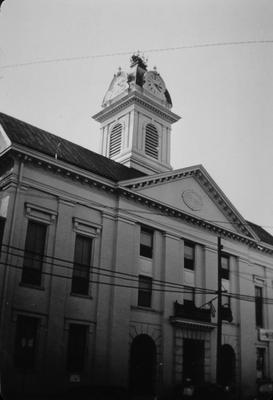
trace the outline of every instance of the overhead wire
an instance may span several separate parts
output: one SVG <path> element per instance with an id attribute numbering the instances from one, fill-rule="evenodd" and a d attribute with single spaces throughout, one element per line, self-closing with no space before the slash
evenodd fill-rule
<path id="1" fill-rule="evenodd" d="M 138 275 L 123 272 L 112 269 L 90 265 L 92 272 L 97 275 L 125 280 L 134 282 L 138 283 Z M 73 271 L 75 262 L 66 259 L 44 255 L 43 258 L 43 262 L 47 264 L 52 264 L 56 267 L 62 268 Z M 179 289 L 180 294 L 182 289 L 188 292 L 192 289 L 190 286 L 179 284 L 175 282 L 165 281 L 158 279 L 153 279 L 153 283 L 160 286 L 167 286 L 171 288 L 175 288 Z M 23 249 L 17 248 L 12 246 L 2 245 L 4 249 L 2 253 L 21 259 L 25 259 L 25 254 L 20 254 L 13 252 L 17 250 L 23 252 L 25 251 Z M 215 294 L 215 290 L 211 290 L 198 287 L 196 287 L 196 294 Z M 51 275 L 64 278 L 72 279 L 72 275 L 67 275 L 65 276 L 61 274 L 49 273 L 45 271 L 41 271 L 41 273 L 45 273 L 47 275 Z M 22 268 L 22 266 L 18 266 L 18 268 Z M 63 262 L 66 264 L 59 264 Z M 94 282 L 92 279 L 90 282 Z M 76 264 L 79 266 L 79 263 Z"/>
<path id="2" fill-rule="evenodd" d="M 138 275 L 121 272 L 91 265 L 91 274 L 99 275 L 98 276 L 97 280 L 91 278 L 87 281 L 90 283 L 130 289 L 139 289 L 138 282 Z M 208 289 L 192 286 L 156 279 L 153 278 L 153 284 L 152 291 L 164 293 L 176 293 L 180 294 L 187 293 L 192 293 L 193 288 L 196 295 L 214 295 L 219 292 L 216 290 Z M 74 261 L 68 261 L 70 260 L 55 257 L 43 256 L 43 262 L 47 257 L 49 260 L 48 264 L 53 266 L 64 268 L 71 271 L 75 268 Z M 242 301 L 256 302 L 256 298 L 255 296 L 231 292 L 222 292 L 222 295 Z M 64 275 L 59 273 L 42 270 L 40 271 L 41 275 L 45 275 L 60 278 L 72 280 L 74 275 Z M 9 251 L 3 250 L 1 252 L 14 257 L 19 257 L 19 259 L 25 259 L 25 254 L 10 253 Z M 10 262 L 8 263 L 1 263 L 17 270 L 23 270 L 23 262 L 21 266 Z M 110 282 L 102 281 L 98 279 L 101 276 L 114 279 L 116 282 Z M 263 297 L 264 304 L 273 304 L 273 298 Z M 68 264 L 68 265 L 57 264 L 54 260 L 62 261 Z M 128 285 L 116 281 L 119 279 L 128 281 Z M 25 250 L 17 248 L 19 250 L 23 252 Z M 137 285 L 133 285 L 133 283 L 137 283 Z M 8 246 L 2 245 L 5 247 L 10 247 Z"/>
<path id="3" fill-rule="evenodd" d="M 273 39 L 261 39 L 259 40 L 233 41 L 227 41 L 204 43 L 199 43 L 172 47 L 154 48 L 146 49 L 139 51 L 132 50 L 128 51 L 115 52 L 100 54 L 93 54 L 77 56 L 65 57 L 54 58 L 48 59 L 34 60 L 23 62 L 14 63 L 12 64 L 0 65 L 0 69 L 8 69 L 24 67 L 34 65 L 65 62 L 77 61 L 81 60 L 94 59 L 114 57 L 119 56 L 131 55 L 135 53 L 142 53 L 143 55 L 149 53 L 154 53 L 176 51 L 191 49 L 206 48 L 212 47 L 235 46 L 245 45 L 262 44 L 273 44 Z"/>

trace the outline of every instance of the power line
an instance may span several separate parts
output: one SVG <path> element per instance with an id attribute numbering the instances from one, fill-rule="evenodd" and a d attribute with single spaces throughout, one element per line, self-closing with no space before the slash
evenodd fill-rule
<path id="1" fill-rule="evenodd" d="M 44 255 L 42 260 L 46 263 L 54 263 L 55 267 L 63 268 L 73 270 L 74 266 L 74 261 L 70 261 L 70 260 L 57 257 L 47 256 L 49 255 Z M 126 279 L 126 277 L 133 278 L 138 283 L 138 275 L 131 274 L 123 272 L 107 269 L 109 268 L 90 266 L 94 271 L 98 270 L 101 272 L 94 272 L 97 274 L 104 275 L 105 272 L 107 274 L 104 276 L 109 276 L 108 273 L 114 274 L 118 274 L 120 279 Z M 21 258 L 24 258 L 24 254 L 14 253 L 17 251 L 24 253 L 25 250 L 17 247 L 3 244 L 2 246 L 8 250 L 3 250 L 5 254 Z M 169 285 L 180 288 L 192 288 L 191 286 L 183 285 L 176 282 L 165 281 L 157 279 L 153 279 L 153 282 L 164 285 Z M 230 271 L 230 274 L 239 277 L 244 280 L 249 282 L 253 282 L 253 279 L 249 278 L 249 274 L 236 271 Z M 204 289 L 208 295 L 210 290 L 194 286 L 199 292 L 195 293 L 201 293 Z M 271 288 L 271 285 L 266 283 L 263 287 Z M 65 265 L 61 264 L 63 261 Z M 216 292 L 212 291 L 212 294 Z"/>
<path id="2" fill-rule="evenodd" d="M 120 56 L 131 55 L 135 53 L 135 51 L 131 50 L 129 51 L 108 53 L 102 54 L 86 55 L 56 58 L 48 59 L 34 60 L 12 64 L 8 64 L 0 66 L 0 68 L 5 69 L 19 68 L 27 66 L 45 64 L 54 63 L 75 61 L 93 59 L 106 58 Z M 268 39 L 266 40 L 258 40 L 236 41 L 217 42 L 205 43 L 198 43 L 190 45 L 183 45 L 174 47 L 158 48 L 144 49 L 139 52 L 145 54 L 148 53 L 157 53 L 164 52 L 177 51 L 191 49 L 206 48 L 213 47 L 236 46 L 244 45 L 263 44 L 273 44 L 273 39 Z"/>
<path id="3" fill-rule="evenodd" d="M 98 280 L 92 279 L 87 280 L 90 283 L 130 289 L 139 289 L 138 285 L 136 286 L 132 283 L 138 283 L 138 275 L 130 274 L 107 269 L 98 267 L 90 266 L 92 274 L 99 275 L 97 279 L 101 276 L 108 278 L 115 278 L 115 283 Z M 214 290 L 180 284 L 161 280 L 153 279 L 153 284 L 152 291 L 164 293 L 176 293 L 180 294 L 187 293 L 192 293 L 192 289 L 194 289 L 196 295 L 206 294 L 207 295 L 214 295 L 218 293 L 217 290 Z M 68 260 L 56 257 L 44 256 L 44 258 L 48 258 L 53 262 L 53 266 L 64 268 L 73 271 L 74 263 Z M 256 302 L 256 297 L 254 296 L 231 292 L 223 293 L 223 295 L 241 301 Z M 71 280 L 73 279 L 73 275 L 66 275 L 44 271 L 40 271 L 42 275 Z M 3 252 L 8 255 L 22 259 L 24 259 L 24 254 L 10 253 L 9 248 L 10 246 L 2 245 L 9 250 Z M 12 263 L 2 263 L 2 264 L 18 270 L 23 270 L 23 265 L 19 266 Z M 273 304 L 273 298 L 262 297 L 264 304 Z M 64 262 L 73 266 L 62 265 L 54 262 L 55 260 Z M 128 281 L 128 285 L 116 282 L 119 279 Z M 20 251 L 24 251 L 22 249 L 14 248 Z M 107 274 L 103 272 L 107 270 Z"/>
<path id="4" fill-rule="evenodd" d="M 138 283 L 138 275 L 121 272 L 91 265 L 90 267 L 93 274 L 124 280 L 130 281 Z M 44 263 L 50 264 L 54 263 L 53 266 L 73 271 L 75 267 L 73 262 L 66 259 L 44 255 L 42 259 Z M 179 289 L 179 293 L 182 293 L 183 289 L 187 293 L 191 291 L 192 287 L 174 282 L 160 280 L 158 279 L 153 279 L 153 284 L 161 286 L 167 286 L 171 288 L 175 288 Z M 17 250 L 22 252 L 25 250 L 11 246 L 4 245 L 2 246 L 8 249 L 1 252 L 11 256 L 21 258 L 19 259 L 24 259 L 26 255 L 12 252 L 12 250 Z M 195 287 L 196 293 L 199 294 L 215 294 L 215 290 L 211 290 L 198 287 Z M 71 276 L 46 272 L 47 271 L 40 271 L 46 275 L 50 275 L 62 278 L 72 279 L 72 276 Z M 77 264 L 78 267 L 86 267 L 86 265 Z M 22 266 L 10 265 L 17 267 L 22 270 Z M 60 262 L 64 262 L 65 264 L 60 264 Z M 93 279 L 89 281 L 94 283 Z M 30 252 L 28 252 L 29 257 Z M 31 253 L 34 255 L 36 253 Z"/>

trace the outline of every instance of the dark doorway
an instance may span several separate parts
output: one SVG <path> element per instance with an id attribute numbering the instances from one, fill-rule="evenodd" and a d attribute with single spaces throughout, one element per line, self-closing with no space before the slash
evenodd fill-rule
<path id="1" fill-rule="evenodd" d="M 222 346 L 221 353 L 221 358 L 220 379 L 220 383 L 225 386 L 229 385 L 229 386 L 234 384 L 235 382 L 235 353 L 233 349 L 230 345 L 226 344 Z"/>
<path id="2" fill-rule="evenodd" d="M 201 385 L 204 381 L 204 340 L 187 339 L 183 339 L 183 380 L 190 378 L 195 385 Z"/>
<path id="3" fill-rule="evenodd" d="M 139 334 L 133 341 L 131 346 L 130 361 L 130 389 L 132 393 L 137 394 L 154 394 L 155 387 L 156 367 L 156 346 L 152 338 L 145 334 Z"/>

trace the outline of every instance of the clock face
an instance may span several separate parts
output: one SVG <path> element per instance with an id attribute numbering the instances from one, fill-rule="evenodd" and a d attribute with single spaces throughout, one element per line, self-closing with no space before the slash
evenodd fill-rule
<path id="1" fill-rule="evenodd" d="M 127 75 L 125 72 L 120 72 L 118 75 L 114 76 L 109 89 L 104 99 L 104 102 L 106 102 L 112 99 L 120 94 L 128 88 Z"/>
<path id="2" fill-rule="evenodd" d="M 160 96 L 158 97 L 164 98 L 164 94 L 165 90 L 166 90 L 165 85 L 162 79 L 158 73 L 154 71 L 148 71 L 145 77 L 145 82 L 144 87 L 148 90 L 155 95 Z"/>
<path id="3" fill-rule="evenodd" d="M 127 80 L 127 76 L 122 74 L 121 74 L 117 76 L 115 81 L 111 90 L 112 97 L 116 96 L 128 87 Z"/>

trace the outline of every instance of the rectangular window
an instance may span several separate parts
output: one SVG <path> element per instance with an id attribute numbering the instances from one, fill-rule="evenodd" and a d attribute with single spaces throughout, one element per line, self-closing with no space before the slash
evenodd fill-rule
<path id="1" fill-rule="evenodd" d="M 264 379 L 265 377 L 265 349 L 263 348 L 257 348 L 256 353 L 256 367 L 257 379 Z"/>
<path id="2" fill-rule="evenodd" d="M 185 287 L 184 298 L 183 302 L 185 307 L 192 308 L 194 307 L 195 303 L 195 292 L 194 288 L 190 287 Z"/>
<path id="3" fill-rule="evenodd" d="M 194 270 L 195 259 L 194 255 L 195 251 L 195 247 L 194 244 L 185 242 L 184 245 L 184 268 L 191 270 Z"/>
<path id="4" fill-rule="evenodd" d="M 139 276 L 139 280 L 138 299 L 138 306 L 149 307 L 151 307 L 152 295 L 152 279 L 151 277 L 143 276 Z"/>
<path id="5" fill-rule="evenodd" d="M 148 258 L 152 258 L 153 256 L 153 231 L 149 230 L 145 228 L 141 228 L 140 239 L 140 255 Z"/>
<path id="6" fill-rule="evenodd" d="M 36 344 L 36 340 L 38 324 L 39 319 L 32 317 L 22 316 L 18 316 L 16 326 L 15 352 L 14 358 L 15 366 L 19 368 L 30 369 L 34 368 L 35 362 Z"/>
<path id="7" fill-rule="evenodd" d="M 230 273 L 229 260 L 229 256 L 222 255 L 221 258 L 221 278 L 227 280 L 231 279 L 230 278 Z"/>
<path id="8" fill-rule="evenodd" d="M 0 218 L 0 255 L 1 253 L 2 243 L 4 231 L 5 224 L 5 220 L 4 218 Z"/>
<path id="9" fill-rule="evenodd" d="M 80 294 L 84 295 L 88 295 L 89 289 L 89 283 L 90 267 L 92 247 L 92 239 L 88 237 L 77 234 L 76 236 L 74 257 L 74 261 L 72 281 L 72 293 Z"/>
<path id="10" fill-rule="evenodd" d="M 191 380 L 193 385 L 203 385 L 205 377 L 205 362 L 206 364 L 205 355 L 205 340 L 187 338 L 183 338 L 183 377 L 185 381 L 189 377 Z M 211 399 L 212 397 L 205 397 Z M 215 398 L 219 398 L 216 395 Z"/>
<path id="11" fill-rule="evenodd" d="M 73 372 L 81 372 L 84 368 L 85 355 L 86 351 L 87 327 L 86 325 L 74 324 L 70 324 L 69 329 L 68 343 L 67 358 L 67 367 L 68 371 Z"/>
<path id="12" fill-rule="evenodd" d="M 258 327 L 263 327 L 263 288 L 258 286 L 255 286 L 255 307 L 256 325 Z"/>
<path id="13" fill-rule="evenodd" d="M 42 268 L 44 252 L 47 226 L 45 224 L 29 220 L 28 226 L 25 245 L 25 249 L 23 265 L 22 280 L 23 283 L 36 285 L 40 286 L 41 284 Z"/>

